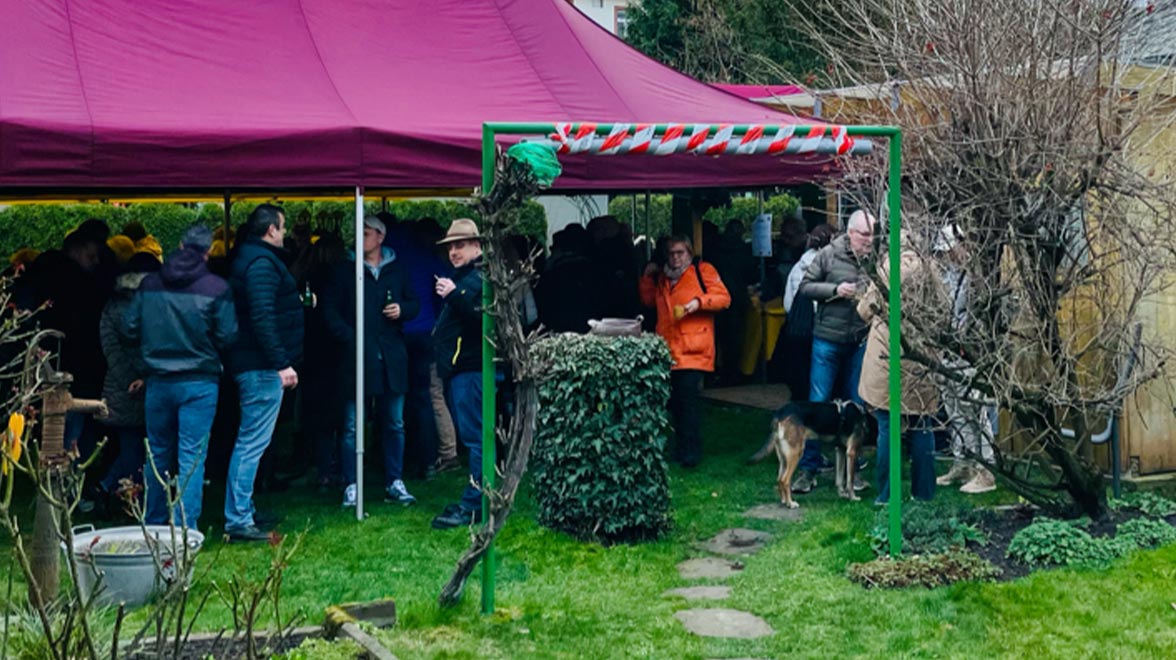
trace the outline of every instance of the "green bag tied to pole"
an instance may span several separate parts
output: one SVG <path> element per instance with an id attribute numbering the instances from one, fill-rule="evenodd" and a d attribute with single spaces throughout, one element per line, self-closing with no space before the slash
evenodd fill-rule
<path id="1" fill-rule="evenodd" d="M 508 148 L 507 156 L 528 166 L 538 183 L 545 187 L 550 186 L 562 172 L 562 167 L 556 155 L 555 149 L 550 145 L 533 141 L 522 141 Z"/>

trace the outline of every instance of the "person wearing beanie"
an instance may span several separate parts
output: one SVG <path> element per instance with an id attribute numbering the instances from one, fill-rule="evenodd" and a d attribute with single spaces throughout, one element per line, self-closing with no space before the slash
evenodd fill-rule
<path id="1" fill-rule="evenodd" d="M 41 253 L 41 251 L 31 248 L 26 247 L 18 250 L 9 256 L 9 261 L 12 268 L 18 270 L 23 268 L 34 262 Z"/>
<path id="2" fill-rule="evenodd" d="M 146 253 L 162 261 L 163 257 L 163 250 L 157 239 L 152 235 L 148 235 L 135 242 L 135 253 Z"/>
<path id="3" fill-rule="evenodd" d="M 144 444 L 146 433 L 143 394 L 146 369 L 137 347 L 129 346 L 121 339 L 124 335 L 124 318 L 141 283 L 149 274 L 160 270 L 160 263 L 150 255 L 138 254 L 126 260 L 122 273 L 116 278 L 114 291 L 101 316 L 99 330 L 103 354 L 108 365 L 102 389 L 102 398 L 106 401 L 110 414 L 103 422 L 106 428 L 108 440 L 113 440 L 117 451 L 115 459 L 89 499 L 100 507 L 111 503 L 111 496 L 122 488 L 124 478 L 141 484 L 145 453 Z M 126 236 L 110 238 L 124 238 L 128 247 L 134 247 Z"/>
<path id="4" fill-rule="evenodd" d="M 197 530 L 201 510 L 207 442 L 216 410 L 222 366 L 221 356 L 236 339 L 238 329 L 236 313 L 228 283 L 208 271 L 207 262 L 212 233 L 205 226 L 194 226 L 185 233 L 180 248 L 168 256 L 160 270 L 145 276 L 124 317 L 124 340 L 137 347 L 146 379 L 145 420 L 151 455 L 144 468 L 145 518 L 146 524 L 165 524 L 169 521 Z M 171 474 L 182 506 L 168 512 L 167 482 Z M 135 256 L 133 260 L 152 258 Z"/>
<path id="5" fill-rule="evenodd" d="M 125 265 L 136 252 L 134 243 L 131 239 L 124 235 L 116 235 L 109 238 L 106 242 L 107 245 L 114 254 L 120 267 Z"/>

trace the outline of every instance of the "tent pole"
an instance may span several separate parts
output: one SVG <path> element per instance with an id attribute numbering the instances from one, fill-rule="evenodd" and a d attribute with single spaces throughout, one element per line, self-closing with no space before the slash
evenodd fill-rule
<path id="1" fill-rule="evenodd" d="M 231 195 L 230 190 L 226 189 L 223 196 L 224 202 L 223 206 L 224 210 L 224 240 L 226 255 L 232 246 L 231 244 L 234 238 L 232 230 L 231 215 Z"/>
<path id="2" fill-rule="evenodd" d="M 888 528 L 889 552 L 892 557 L 901 555 L 903 544 L 901 525 L 901 440 L 902 436 L 901 421 L 901 271 L 901 131 L 895 130 L 889 142 L 888 211 L 889 233 L 888 249 L 889 253 L 888 299 L 889 353 L 889 483 Z"/>
<path id="3" fill-rule="evenodd" d="M 644 230 L 646 249 L 646 262 L 651 261 L 653 252 L 653 239 L 650 234 L 651 192 L 647 190 L 645 193 L 645 226 Z"/>
<path id="4" fill-rule="evenodd" d="M 355 192 L 355 280 L 356 284 L 355 303 L 355 400 L 355 452 L 357 496 L 356 509 L 356 519 L 361 522 L 364 518 L 364 457 L 365 437 L 364 346 L 364 259 L 362 254 L 364 235 L 364 201 L 363 188 L 356 185 Z"/>
<path id="5" fill-rule="evenodd" d="M 760 384 L 768 384 L 767 366 L 770 358 L 768 352 L 768 344 L 767 301 L 761 298 L 760 305 L 761 339 L 762 337 L 760 372 Z M 764 192 L 761 188 L 757 193 L 757 217 L 764 215 Z M 766 280 L 766 257 L 761 256 L 759 274 L 761 283 Z M 769 244 L 770 246 L 771 228 L 769 224 Z"/>
<path id="6" fill-rule="evenodd" d="M 482 307 L 482 380 L 482 432 L 482 487 L 483 491 L 482 502 L 483 524 L 490 525 L 490 500 L 487 494 L 495 485 L 496 453 L 496 413 L 495 346 L 489 341 L 494 325 L 490 311 L 492 304 L 492 288 L 487 271 L 484 267 L 483 276 Z M 481 608 L 484 615 L 493 614 L 495 606 L 496 562 L 496 548 L 491 540 L 482 558 L 482 579 Z M 495 129 L 483 123 L 482 154 L 482 195 L 488 197 L 494 184 L 496 160 Z"/>

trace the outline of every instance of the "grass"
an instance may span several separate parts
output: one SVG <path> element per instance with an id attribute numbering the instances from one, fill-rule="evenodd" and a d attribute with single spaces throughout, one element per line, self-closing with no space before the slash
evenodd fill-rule
<path id="1" fill-rule="evenodd" d="M 488 618 L 478 614 L 479 584 L 472 579 L 460 607 L 442 611 L 434 601 L 468 539 L 462 530 L 439 532 L 429 529 L 429 520 L 460 491 L 461 477 L 449 475 L 428 484 L 409 484 L 421 504 L 405 510 L 369 500 L 370 517 L 361 524 L 339 508 L 336 494 L 286 493 L 261 499 L 261 505 L 283 510 L 287 532 L 309 525 L 310 531 L 284 579 L 283 608 L 317 624 L 328 604 L 388 597 L 396 598 L 400 620 L 394 629 L 376 634 L 400 658 L 668 658 L 885 656 L 898 657 L 977 657 L 996 656 L 1153 658 L 1176 656 L 1176 545 L 1115 561 L 1110 569 L 1044 571 L 1012 583 L 960 584 L 935 590 L 867 591 L 845 579 L 846 564 L 872 558 L 867 534 L 875 513 L 867 498 L 852 504 L 835 498 L 828 483 L 801 500 L 806 516 L 801 523 L 748 520 L 740 514 L 750 507 L 773 500 L 774 462 L 746 468 L 741 461 L 758 447 L 767 429 L 767 413 L 712 406 L 705 415 L 706 461 L 698 471 L 672 471 L 675 529 L 661 542 L 607 548 L 579 542 L 535 525 L 532 501 L 524 494 L 499 543 L 498 611 Z M 729 581 L 733 597 L 718 605 L 758 613 L 778 632 L 760 640 L 703 640 L 686 633 L 672 615 L 689 604 L 661 593 L 686 583 L 677 578 L 676 563 L 702 554 L 691 546 L 727 527 L 752 527 L 776 535 L 765 551 L 747 559 L 743 573 Z M 205 560 L 215 557 L 210 578 L 221 582 L 241 570 L 260 576 L 271 554 L 266 546 L 227 545 L 214 538 L 206 545 Z M 197 627 L 213 631 L 232 622 L 225 606 L 211 602 Z M 1008 498 L 998 492 L 976 499 L 987 504 Z M 220 509 L 209 491 L 208 518 Z M 321 648 L 291 657 L 325 657 Z M 964 497 L 953 490 L 943 489 L 940 497 Z"/>

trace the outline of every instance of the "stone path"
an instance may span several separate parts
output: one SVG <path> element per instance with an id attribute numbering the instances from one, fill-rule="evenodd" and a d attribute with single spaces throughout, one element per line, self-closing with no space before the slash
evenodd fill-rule
<path id="1" fill-rule="evenodd" d="M 744 517 L 766 520 L 800 522 L 804 519 L 803 509 L 797 508 L 790 508 L 778 503 L 758 505 L 743 513 Z"/>
<path id="2" fill-rule="evenodd" d="M 774 634 L 774 630 L 761 618 L 752 614 L 736 610 L 715 608 L 716 609 L 698 609 L 677 611 L 674 615 L 689 631 L 699 636 L 744 639 L 753 639 Z"/>
<path id="3" fill-rule="evenodd" d="M 668 590 L 662 595 L 671 596 L 679 596 L 689 600 L 723 600 L 729 597 L 731 592 L 731 588 L 726 586 L 696 586 L 692 587 L 685 587 Z"/>
<path id="4" fill-rule="evenodd" d="M 725 608 L 698 608 L 677 611 L 674 615 L 688 631 L 698 636 L 739 639 L 753 639 L 774 634 L 774 630 L 761 618 L 751 613 Z M 746 528 L 724 529 L 707 541 L 695 544 L 695 547 L 710 553 L 729 557 L 751 555 L 758 553 L 773 536 L 768 533 Z M 684 561 L 677 566 L 681 578 L 690 580 L 701 579 L 723 580 L 737 574 L 745 566 L 737 560 L 715 557 L 701 557 Z M 683 597 L 689 600 L 724 600 L 730 596 L 732 588 L 724 586 L 694 586 L 668 590 L 662 595 Z"/>
<path id="5" fill-rule="evenodd" d="M 677 566 L 681 578 L 690 580 L 695 579 L 725 579 L 737 574 L 745 567 L 741 562 L 711 557 L 685 560 Z"/>
<path id="6" fill-rule="evenodd" d="M 708 541 L 696 544 L 697 548 L 709 552 L 722 555 L 749 555 L 757 553 L 763 549 L 765 543 L 771 539 L 771 535 L 764 532 L 742 528 L 736 528 L 722 531 Z"/>

